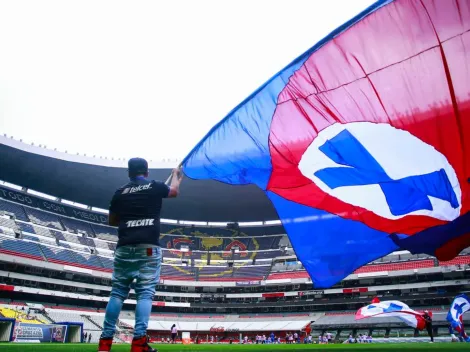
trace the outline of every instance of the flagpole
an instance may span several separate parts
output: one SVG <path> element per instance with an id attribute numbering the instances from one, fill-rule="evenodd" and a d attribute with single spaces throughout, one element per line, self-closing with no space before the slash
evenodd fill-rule
<path id="1" fill-rule="evenodd" d="M 169 185 L 173 175 L 173 173 L 172 171 L 165 182 L 166 185 Z M 182 166 L 182 161 L 177 167 L 177 169 L 180 169 Z"/>
<path id="2" fill-rule="evenodd" d="M 170 174 L 165 182 L 166 185 L 169 185 L 170 183 L 171 177 L 172 179 L 172 174 Z"/>

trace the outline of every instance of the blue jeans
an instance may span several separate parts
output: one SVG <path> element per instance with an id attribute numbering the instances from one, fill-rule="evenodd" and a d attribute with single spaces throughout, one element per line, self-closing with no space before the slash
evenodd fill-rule
<path id="1" fill-rule="evenodd" d="M 155 288 L 159 281 L 162 257 L 160 247 L 148 245 L 130 245 L 120 247 L 115 251 L 114 268 L 112 279 L 112 288 L 109 301 L 107 306 L 102 335 L 101 338 L 110 338 L 114 336 L 117 320 L 121 311 L 124 300 L 127 299 L 130 290 L 130 286 L 134 279 L 136 280 L 135 289 L 137 303 L 135 313 L 135 318 L 134 337 L 139 337 L 146 336 L 147 328 L 152 306 L 152 300 L 155 293 Z"/>

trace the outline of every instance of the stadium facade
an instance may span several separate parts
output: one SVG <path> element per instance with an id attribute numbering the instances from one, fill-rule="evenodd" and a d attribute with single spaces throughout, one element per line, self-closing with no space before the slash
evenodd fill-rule
<path id="1" fill-rule="evenodd" d="M 337 340 L 359 333 L 384 337 L 414 336 L 418 333 L 392 319 L 354 320 L 354 312 L 378 295 L 382 300 L 397 299 L 418 310 L 433 310 L 435 333 L 448 336 L 446 312 L 455 295 L 470 291 L 470 250 L 465 251 L 452 261 L 442 262 L 426 255 L 413 255 L 405 251 L 396 252 L 360 268 L 332 288 L 319 290 L 314 288 L 308 275 L 297 258 L 271 204 L 255 186 L 234 187 L 211 181 L 185 180 L 179 199 L 165 201 L 163 213 L 161 244 L 163 251 L 162 275 L 154 300 L 154 310 L 149 328 L 154 339 L 166 338 L 172 324 L 177 323 L 180 330 L 200 335 L 202 342 L 212 336 L 220 342 L 274 332 L 283 339 L 288 332 L 300 332 L 311 326 L 314 336 L 330 331 Z M 96 341 L 103 326 L 104 310 L 109 295 L 113 253 L 116 247 L 117 233 L 115 228 L 107 226 L 107 205 L 114 189 L 126 182 L 125 160 L 112 160 L 69 155 L 37 146 L 31 146 L 4 136 L 0 142 L 0 315 L 28 323 L 70 321 L 83 322 L 85 330 Z M 119 340 L 127 341 L 134 317 L 135 295 L 132 290 L 119 322 Z M 177 162 L 151 162 L 151 176 L 164 181 Z"/>

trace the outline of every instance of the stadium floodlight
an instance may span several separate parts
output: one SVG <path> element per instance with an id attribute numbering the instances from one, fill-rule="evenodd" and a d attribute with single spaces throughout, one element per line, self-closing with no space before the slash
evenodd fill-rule
<path id="1" fill-rule="evenodd" d="M 270 221 L 266 221 L 265 220 L 264 225 L 281 225 L 281 221 L 279 220 L 271 220 Z"/>
<path id="2" fill-rule="evenodd" d="M 207 226 L 207 222 L 197 221 L 191 221 L 181 220 L 180 219 L 179 224 L 184 225 L 188 225 L 203 226 Z"/>
<path id="3" fill-rule="evenodd" d="M 222 227 L 226 227 L 228 223 L 226 222 L 208 222 L 208 226 Z"/>
<path id="4" fill-rule="evenodd" d="M 26 192 L 30 194 L 51 200 L 56 200 L 56 197 L 52 196 L 48 194 L 32 190 L 33 189 L 27 189 L 27 191 Z"/>
<path id="5" fill-rule="evenodd" d="M 65 204 L 74 206 L 79 208 L 86 209 L 87 209 L 87 205 L 86 205 L 79 203 L 64 199 L 63 198 L 61 202 Z"/>
<path id="6" fill-rule="evenodd" d="M 21 191 L 22 189 L 22 187 L 18 185 L 8 182 L 4 181 L 2 181 L 2 184 L 7 187 L 17 190 Z"/>
<path id="7" fill-rule="evenodd" d="M 95 207 L 91 207 L 91 210 L 97 212 L 105 214 L 108 214 L 109 212 L 108 210 Z"/>
<path id="8" fill-rule="evenodd" d="M 263 226 L 263 222 L 261 221 L 256 221 L 252 222 L 240 222 L 237 224 L 241 227 L 259 226 Z"/>

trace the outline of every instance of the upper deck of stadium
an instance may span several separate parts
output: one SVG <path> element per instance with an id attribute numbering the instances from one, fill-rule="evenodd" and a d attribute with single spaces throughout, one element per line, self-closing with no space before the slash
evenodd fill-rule
<path id="1" fill-rule="evenodd" d="M 49 149 L 44 146 L 30 145 L 6 136 L 0 136 L 0 180 L 5 181 L 64 199 L 98 208 L 107 209 L 114 191 L 127 182 L 127 160 L 74 155 Z M 233 186 L 210 180 L 199 181 L 186 178 L 181 187 L 181 196 L 167 201 L 162 210 L 161 218 L 202 222 L 262 222 L 278 220 L 278 216 L 272 204 L 260 189 L 253 185 L 241 186 Z M 179 165 L 177 161 L 155 161 L 149 160 L 150 178 L 164 181 L 169 177 L 171 170 Z M 148 158 L 147 154 L 139 157 Z"/>

